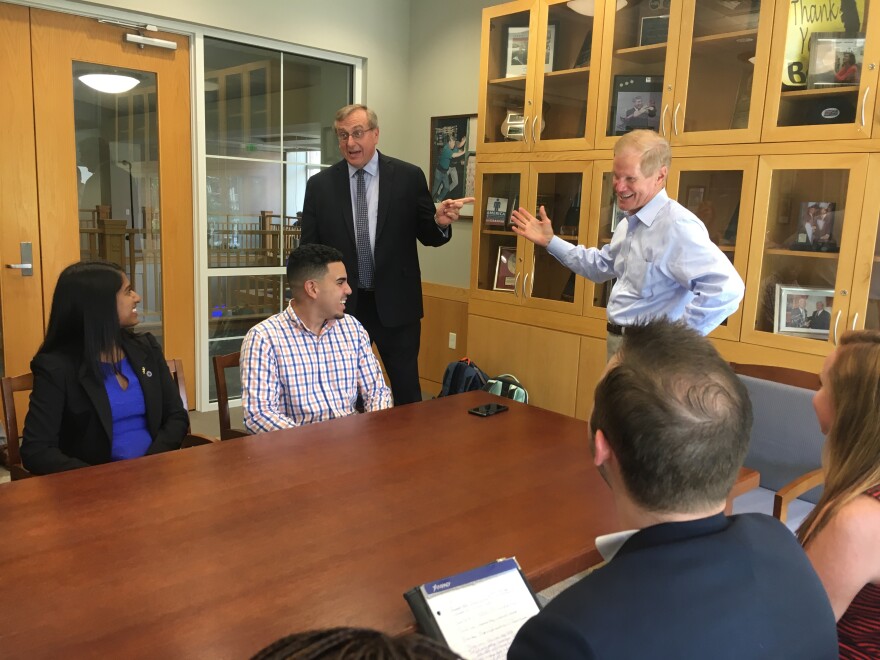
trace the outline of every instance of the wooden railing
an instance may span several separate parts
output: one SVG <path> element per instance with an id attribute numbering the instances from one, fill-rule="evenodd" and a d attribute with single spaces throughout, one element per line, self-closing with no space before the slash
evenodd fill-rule
<path id="1" fill-rule="evenodd" d="M 272 266 L 283 266 L 290 251 L 300 244 L 300 229 L 297 216 L 282 216 L 271 211 L 261 211 L 259 219 L 253 222 L 240 222 L 241 215 L 227 214 L 221 215 L 213 214 L 209 215 L 208 230 L 208 268 Z"/>

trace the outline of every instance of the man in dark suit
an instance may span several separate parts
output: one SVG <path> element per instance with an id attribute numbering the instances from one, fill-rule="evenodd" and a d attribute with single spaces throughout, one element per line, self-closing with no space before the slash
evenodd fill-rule
<path id="1" fill-rule="evenodd" d="M 753 414 L 746 389 L 708 340 L 684 326 L 663 320 L 628 328 L 620 352 L 613 357 L 596 389 L 590 426 L 593 461 L 612 490 L 621 528 L 630 530 L 598 538 L 597 546 L 607 563 L 555 598 L 520 629 L 509 651 L 508 658 L 603 658 L 824 659 L 837 657 L 835 617 L 823 587 L 794 536 L 778 520 L 762 514 L 724 515 L 725 500 L 746 454 Z"/>
<path id="2" fill-rule="evenodd" d="M 451 239 L 451 223 L 458 219 L 461 207 L 474 199 L 445 200 L 435 209 L 423 172 L 417 166 L 383 155 L 377 151 L 379 129 L 377 115 L 364 105 L 348 105 L 337 111 L 334 124 L 343 160 L 310 178 L 306 187 L 302 219 L 301 242 L 331 245 L 342 252 L 352 291 L 345 309 L 359 320 L 377 346 L 391 385 L 395 406 L 421 400 L 418 366 L 420 323 L 423 313 L 420 271 L 416 240 L 427 246 L 442 246 Z"/>
<path id="3" fill-rule="evenodd" d="M 810 316 L 808 323 L 809 328 L 814 329 L 821 329 L 828 330 L 830 327 L 830 315 L 823 302 L 819 301 L 816 304 L 816 309 Z"/>

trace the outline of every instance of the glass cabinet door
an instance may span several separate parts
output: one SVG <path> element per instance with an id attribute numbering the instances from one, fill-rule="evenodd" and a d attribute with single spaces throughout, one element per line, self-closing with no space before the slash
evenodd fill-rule
<path id="1" fill-rule="evenodd" d="M 877 18 L 871 0 L 844 0 L 828 4 L 833 10 L 818 17 L 810 13 L 806 2 L 779 3 L 774 24 L 774 50 L 771 55 L 766 117 L 763 135 L 765 140 L 813 140 L 870 138 L 873 130 L 878 77 L 877 66 L 880 46 L 877 42 Z"/>
<path id="2" fill-rule="evenodd" d="M 538 66 L 536 73 L 535 113 L 529 128 L 534 148 L 548 150 L 583 149 L 591 146 L 585 142 L 586 125 L 594 125 L 595 117 L 591 116 L 588 123 L 588 90 L 598 87 L 598 77 L 592 74 L 598 70 L 598 55 L 593 59 L 594 45 L 602 34 L 593 28 L 601 26 L 601 16 L 595 16 L 582 7 L 583 3 L 573 3 L 562 0 L 551 0 L 542 9 L 540 18 L 541 42 L 547 45 L 542 66 Z M 600 3 L 590 3 L 590 8 L 601 15 L 603 7 Z M 593 115 L 596 108 L 590 105 L 589 110 Z"/>
<path id="3" fill-rule="evenodd" d="M 510 228 L 510 214 L 512 209 L 525 204 L 524 197 L 528 166 L 524 164 L 494 163 L 478 166 L 476 193 L 478 203 L 475 207 L 473 241 L 477 248 L 473 252 L 471 288 L 475 297 L 506 302 L 521 302 L 523 294 L 524 243 Z"/>
<path id="4" fill-rule="evenodd" d="M 880 223 L 880 186 L 871 186 L 866 192 L 859 236 L 859 246 L 855 262 L 852 297 L 850 308 L 850 316 L 845 320 L 841 319 L 842 329 L 864 329 L 880 330 L 880 233 L 877 228 Z M 877 181 L 880 176 L 880 156 L 872 155 L 869 162 L 868 181 Z"/>
<path id="5" fill-rule="evenodd" d="M 751 230 L 758 157 L 746 157 L 704 158 L 680 158 L 673 161 L 673 170 L 669 180 L 669 194 L 698 217 L 705 225 L 711 239 L 730 260 L 745 282 L 747 272 L 749 241 Z M 742 312 L 741 307 L 727 319 L 711 334 L 715 337 L 739 340 Z"/>
<path id="6" fill-rule="evenodd" d="M 610 243 L 612 236 L 624 214 L 619 210 L 613 183 L 612 160 L 594 161 L 592 174 L 590 223 L 585 240 L 581 240 L 582 244 L 601 248 Z M 616 280 L 600 283 L 584 280 L 585 292 L 584 314 L 601 319 L 607 318 L 605 311 L 613 284 Z"/>
<path id="7" fill-rule="evenodd" d="M 702 2 L 686 0 L 683 15 L 674 105 L 671 112 L 672 142 L 676 144 L 751 142 L 759 141 L 771 38 L 773 3 L 748 0 L 730 3 Z"/>
<path id="8" fill-rule="evenodd" d="M 672 78 L 675 72 L 681 14 L 682 0 L 656 0 L 652 2 L 625 3 L 618 0 L 615 12 L 609 12 L 605 19 L 605 39 L 609 42 L 603 46 L 609 67 L 603 64 L 600 82 L 601 94 L 607 92 L 607 102 L 600 105 L 597 118 L 597 146 L 604 148 L 612 147 L 615 140 L 609 139 L 636 129 L 653 129 L 668 137 L 670 123 L 669 108 L 672 101 L 674 87 Z"/>
<path id="9" fill-rule="evenodd" d="M 744 341 L 753 341 L 775 347 L 820 354 L 828 353 L 828 346 L 844 329 L 849 313 L 850 297 L 868 158 L 861 154 L 761 156 L 756 197 L 756 221 L 753 231 L 742 336 Z"/>
<path id="10" fill-rule="evenodd" d="M 537 21 L 531 0 L 484 9 L 481 61 L 481 93 L 478 129 L 480 150 L 486 152 L 517 152 L 528 151 L 533 143 L 532 124 L 537 117 L 532 94 L 536 67 L 532 62 L 537 56 Z M 541 48 L 540 53 L 543 61 L 545 48 Z"/>
<path id="11" fill-rule="evenodd" d="M 587 185 L 590 179 L 591 165 L 582 163 L 559 162 L 534 164 L 530 177 L 530 210 L 536 213 L 542 205 L 552 222 L 554 233 L 563 240 L 575 245 L 586 240 L 586 223 L 581 221 L 586 215 L 582 200 L 589 200 Z M 581 315 L 584 284 L 584 278 L 578 276 L 561 264 L 543 248 L 528 243 L 525 254 L 527 266 L 524 276 L 523 296 L 529 306 Z"/>

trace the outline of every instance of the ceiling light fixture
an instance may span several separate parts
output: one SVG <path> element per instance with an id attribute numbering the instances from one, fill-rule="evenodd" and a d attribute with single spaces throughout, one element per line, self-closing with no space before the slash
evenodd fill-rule
<path id="1" fill-rule="evenodd" d="M 140 83 L 138 79 L 131 76 L 115 74 L 85 74 L 78 77 L 81 82 L 91 88 L 104 93 L 117 94 L 128 91 Z"/>
<path id="2" fill-rule="evenodd" d="M 587 16 L 595 16 L 595 0 L 570 0 L 567 4 L 568 8 L 577 13 Z M 618 11 L 627 6 L 627 0 L 617 0 L 616 10 Z"/>

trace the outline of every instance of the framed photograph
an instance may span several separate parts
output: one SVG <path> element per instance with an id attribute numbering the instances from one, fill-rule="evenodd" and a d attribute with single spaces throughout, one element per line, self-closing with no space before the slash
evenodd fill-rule
<path id="1" fill-rule="evenodd" d="M 659 16 L 645 16 L 641 18 L 639 41 L 639 46 L 643 46 L 666 43 L 667 42 L 669 25 L 669 15 L 663 15 Z"/>
<path id="2" fill-rule="evenodd" d="M 591 58 L 592 34 L 592 30 L 589 30 L 585 36 L 583 43 L 575 60 L 573 68 L 579 68 L 589 66 Z"/>
<path id="3" fill-rule="evenodd" d="M 499 197 L 488 197 L 485 215 L 485 224 L 491 226 L 498 226 L 502 227 L 506 225 L 508 214 L 508 199 Z"/>
<path id="4" fill-rule="evenodd" d="M 807 89 L 814 89 L 834 87 L 859 86 L 860 75 L 864 54 L 865 39 L 863 34 L 847 37 L 841 33 L 815 32 L 810 36 L 809 59 L 807 78 Z"/>
<path id="5" fill-rule="evenodd" d="M 834 290 L 817 288 L 792 286 L 777 284 L 774 326 L 774 333 L 800 336 L 828 338 L 833 310 Z"/>
<path id="6" fill-rule="evenodd" d="M 661 104 L 663 80 L 663 76 L 645 76 L 632 75 L 628 76 L 615 76 L 610 117 L 609 135 L 623 135 L 635 129 L 647 129 L 659 131 L 661 114 L 659 109 Z"/>
<path id="7" fill-rule="evenodd" d="M 687 188 L 686 201 L 686 208 L 695 214 L 703 200 L 705 195 L 705 187 L 701 186 L 691 186 Z"/>
<path id="8" fill-rule="evenodd" d="M 498 252 L 493 290 L 514 292 L 516 280 L 516 247 L 511 247 L 499 246 Z"/>
<path id="9" fill-rule="evenodd" d="M 473 195 L 466 194 L 467 178 L 467 162 L 470 155 L 475 154 L 477 114 L 432 117 L 430 121 L 430 179 L 429 183 L 433 200 L 436 204 L 446 199 L 457 199 Z M 469 205 L 461 210 L 460 217 L 473 217 L 473 206 Z"/>
<path id="10" fill-rule="evenodd" d="M 516 27 L 508 26 L 506 34 L 505 78 L 514 77 L 525 76 L 527 71 L 528 45 L 529 27 Z"/>
<path id="11" fill-rule="evenodd" d="M 545 48 L 544 73 L 552 72 L 554 69 L 555 47 L 555 40 L 557 28 L 557 23 L 550 23 L 547 27 L 547 36 Z"/>
<path id="12" fill-rule="evenodd" d="M 834 221 L 835 203 L 826 201 L 806 201 L 801 203 L 798 225 L 793 241 L 790 245 L 791 249 L 804 251 L 837 252 L 839 248 L 834 235 Z"/>
<path id="13" fill-rule="evenodd" d="M 505 77 L 512 77 L 525 76 L 527 72 L 529 39 L 529 27 L 515 27 L 507 26 Z M 557 23 L 552 23 L 547 26 L 547 39 L 545 47 L 544 72 L 552 72 L 554 63 Z"/>

